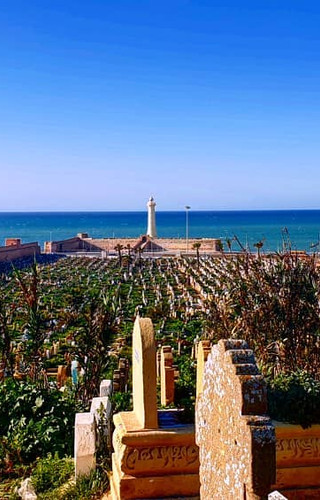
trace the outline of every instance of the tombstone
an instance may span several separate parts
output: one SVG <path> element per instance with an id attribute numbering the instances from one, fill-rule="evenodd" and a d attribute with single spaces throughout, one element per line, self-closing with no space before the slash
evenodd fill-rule
<path id="1" fill-rule="evenodd" d="M 162 406 L 167 406 L 174 402 L 174 375 L 175 371 L 173 367 L 173 359 L 172 348 L 169 346 L 163 346 L 161 349 L 161 403 Z"/>
<path id="2" fill-rule="evenodd" d="M 180 423 L 177 419 L 178 412 L 174 410 L 167 410 L 157 411 L 156 398 L 156 350 L 152 323 L 150 319 L 142 319 L 138 317 L 135 322 L 133 337 L 133 411 L 117 413 L 114 417 L 115 429 L 113 435 L 113 442 L 114 452 L 112 456 L 111 494 L 113 500 L 141 499 L 183 497 L 197 497 L 199 490 L 199 473 L 198 449 L 195 443 L 194 426 Z"/>
<path id="3" fill-rule="evenodd" d="M 104 379 L 104 380 L 101 381 L 100 385 L 100 389 L 99 393 L 100 397 L 110 397 L 112 394 L 112 382 L 113 381 Z"/>
<path id="4" fill-rule="evenodd" d="M 200 495 L 202 500 L 206 500 L 230 498 L 252 500 L 265 499 L 276 479 L 275 428 L 267 415 L 267 394 L 265 381 L 259 373 L 253 354 L 245 341 L 233 340 L 221 340 L 212 348 L 205 366 L 203 378 L 203 387 L 197 399 L 196 412 L 196 441 L 199 447 L 200 465 Z"/>
<path id="5" fill-rule="evenodd" d="M 75 419 L 74 455 L 75 463 L 75 476 L 85 475 L 89 474 L 95 468 L 96 462 L 95 456 L 96 446 L 95 422 L 93 413 L 77 413 Z"/>
<path id="6" fill-rule="evenodd" d="M 133 410 L 142 428 L 147 429 L 154 429 L 158 428 L 157 402 L 156 389 L 156 351 L 152 321 L 148 318 L 137 318 L 134 325 L 133 338 L 133 364 L 132 368 L 133 384 Z"/>
<path id="7" fill-rule="evenodd" d="M 63 387 L 66 383 L 68 377 L 67 376 L 67 366 L 63 365 L 59 365 L 58 367 L 57 374 L 57 384 L 59 388 Z"/>
<path id="8" fill-rule="evenodd" d="M 120 390 L 120 371 L 119 369 L 115 369 L 113 373 L 113 388 L 114 392 L 119 392 Z"/>
<path id="9" fill-rule="evenodd" d="M 162 347 L 158 348 L 156 355 L 156 371 L 157 379 L 160 379 L 161 373 L 161 348 Z"/>
<path id="10" fill-rule="evenodd" d="M 179 368 L 178 365 L 174 365 L 172 366 L 174 370 L 174 379 L 176 383 L 179 380 L 180 376 Z"/>
<path id="11" fill-rule="evenodd" d="M 210 340 L 201 340 L 198 345 L 197 360 L 197 364 L 196 387 L 196 391 L 197 397 L 202 393 L 203 383 L 203 374 L 206 361 L 211 349 L 211 344 Z"/>
<path id="12" fill-rule="evenodd" d="M 129 363 L 127 359 L 125 358 L 120 358 L 119 360 L 119 364 L 118 369 L 119 367 L 120 377 L 119 382 L 120 386 L 119 388 L 120 392 L 125 392 L 127 387 L 129 370 Z"/>
<path id="13" fill-rule="evenodd" d="M 104 437 L 104 441 L 105 441 L 108 448 L 111 448 L 112 433 L 111 428 L 112 430 L 112 406 L 108 396 L 102 397 L 94 397 L 91 402 L 90 411 L 94 416 L 96 427 L 96 429 L 102 428 L 102 432 Z M 100 437 L 98 433 L 99 438 Z"/>
<path id="14" fill-rule="evenodd" d="M 287 497 L 286 497 L 279 492 L 278 491 L 274 491 L 268 495 L 268 500 L 287 500 Z"/>

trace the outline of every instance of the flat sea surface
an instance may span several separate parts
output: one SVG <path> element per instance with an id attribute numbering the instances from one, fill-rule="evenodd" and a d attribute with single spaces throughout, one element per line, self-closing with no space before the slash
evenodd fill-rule
<path id="1" fill-rule="evenodd" d="M 310 251 L 319 250 L 320 246 L 311 247 L 319 241 L 320 223 L 320 210 L 242 211 L 194 211 L 190 210 L 188 214 L 189 220 L 189 237 L 205 237 L 222 238 L 223 241 L 236 235 L 244 246 L 254 250 L 253 244 L 263 239 L 264 243 L 263 251 L 274 251 L 282 249 L 283 239 L 288 239 L 288 234 L 293 249 Z M 20 237 L 23 242 L 38 241 L 43 248 L 44 241 L 55 241 L 72 237 L 79 232 L 87 232 L 90 237 L 98 238 L 109 237 L 138 237 L 146 232 L 147 220 L 147 212 L 44 212 L 24 213 L 0 212 L 0 245 L 3 245 L 5 237 Z M 186 232 L 186 213 L 177 211 L 166 212 L 156 211 L 157 232 L 159 237 L 185 238 Z M 232 250 L 238 250 L 239 246 L 233 241 Z"/>

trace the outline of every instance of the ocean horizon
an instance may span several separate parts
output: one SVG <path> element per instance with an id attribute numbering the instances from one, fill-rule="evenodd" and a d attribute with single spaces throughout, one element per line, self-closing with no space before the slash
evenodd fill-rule
<path id="1" fill-rule="evenodd" d="M 188 215 L 189 238 L 221 238 L 223 242 L 236 236 L 244 247 L 254 250 L 254 244 L 259 241 L 264 241 L 263 250 L 268 251 L 282 250 L 284 240 L 291 243 L 292 249 L 310 251 L 318 250 L 320 226 L 320 210 L 310 209 L 293 210 L 189 210 Z M 90 238 L 103 238 L 138 237 L 146 232 L 147 224 L 147 211 L 72 211 L 50 212 L 0 212 L 0 245 L 4 244 L 5 237 L 19 237 L 24 242 L 38 241 L 42 248 L 45 241 L 57 241 L 73 237 L 80 232 L 87 232 Z M 158 238 L 186 238 L 186 211 L 156 211 L 156 221 Z M 237 243 L 233 242 L 232 247 L 235 251 L 240 249 Z"/>

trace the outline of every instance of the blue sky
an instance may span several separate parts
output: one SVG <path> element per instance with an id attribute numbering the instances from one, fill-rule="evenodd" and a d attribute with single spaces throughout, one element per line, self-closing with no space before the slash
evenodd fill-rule
<path id="1" fill-rule="evenodd" d="M 158 210 L 181 209 L 187 204 L 194 209 L 238 209 L 319 208 L 320 164 L 320 3 L 315 1 L 277 0 L 198 0 L 148 0 L 3 0 L 0 4 L 0 210 L 143 210 L 150 193 L 156 197 Z"/>

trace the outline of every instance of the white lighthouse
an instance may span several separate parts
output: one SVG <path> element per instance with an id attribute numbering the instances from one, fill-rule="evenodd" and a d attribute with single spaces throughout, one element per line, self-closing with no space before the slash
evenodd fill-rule
<path id="1" fill-rule="evenodd" d="M 153 197 L 151 196 L 147 204 L 148 212 L 148 216 L 147 235 L 151 238 L 156 238 L 157 236 L 156 228 L 155 215 L 155 210 L 156 204 Z"/>

